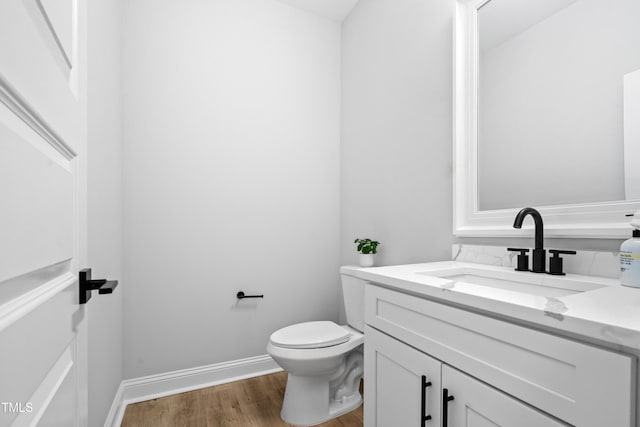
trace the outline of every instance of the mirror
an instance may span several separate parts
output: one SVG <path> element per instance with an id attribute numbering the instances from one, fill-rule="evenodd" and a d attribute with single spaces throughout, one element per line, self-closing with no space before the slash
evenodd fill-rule
<path id="1" fill-rule="evenodd" d="M 640 79 L 640 5 L 637 0 L 492 0 L 479 7 L 478 14 L 478 197 L 480 210 L 502 209 L 532 204 L 537 206 L 614 201 L 640 198 L 633 180 L 625 181 L 624 155 L 631 142 L 623 130 L 624 96 L 629 94 L 629 84 L 624 85 L 625 79 Z"/>
<path id="2" fill-rule="evenodd" d="M 456 79 L 455 234 L 461 235 L 509 236 L 515 212 L 526 205 L 538 208 L 544 216 L 546 229 L 555 237 L 627 237 L 629 226 L 624 214 L 640 209 L 640 167 L 631 163 L 640 157 L 640 24 L 640 1 L 629 0 L 458 0 L 456 15 Z"/>

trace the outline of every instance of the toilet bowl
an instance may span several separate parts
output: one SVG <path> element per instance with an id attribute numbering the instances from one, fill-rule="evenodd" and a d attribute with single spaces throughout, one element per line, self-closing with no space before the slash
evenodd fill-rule
<path id="1" fill-rule="evenodd" d="M 363 324 L 364 282 L 352 276 L 355 268 L 343 267 L 341 270 L 344 299 L 348 325 L 339 325 L 330 321 L 317 321 L 300 323 L 282 328 L 272 334 L 267 347 L 267 351 L 277 364 L 289 373 L 280 417 L 289 424 L 304 426 L 316 425 L 349 412 L 363 404 L 359 388 L 363 372 L 363 352 L 364 336 L 362 332 Z"/>

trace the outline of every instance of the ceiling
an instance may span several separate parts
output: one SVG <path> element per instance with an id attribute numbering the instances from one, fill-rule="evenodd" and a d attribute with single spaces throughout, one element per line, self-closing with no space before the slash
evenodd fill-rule
<path id="1" fill-rule="evenodd" d="M 478 21 L 480 36 L 480 51 L 486 51 L 501 44 L 518 34 L 523 32 L 574 3 L 579 0 L 492 0 L 481 7 L 478 12 Z"/>
<path id="2" fill-rule="evenodd" d="M 321 16 L 336 21 L 341 22 L 346 18 L 358 1 L 359 0 L 279 0 L 279 1 Z"/>

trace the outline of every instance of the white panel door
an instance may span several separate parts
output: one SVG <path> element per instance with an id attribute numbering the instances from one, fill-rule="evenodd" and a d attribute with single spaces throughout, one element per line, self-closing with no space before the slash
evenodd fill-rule
<path id="1" fill-rule="evenodd" d="M 440 427 L 440 385 L 441 363 L 425 354 L 366 325 L 365 330 L 366 343 L 365 348 L 365 361 L 366 373 L 364 398 L 365 424 L 368 427 L 394 427 L 398 426 L 417 427 Z"/>
<path id="2" fill-rule="evenodd" d="M 0 426 L 55 426 L 66 427 L 87 425 L 85 310 L 78 303 L 77 271 L 85 266 L 85 137 L 86 131 L 84 81 L 84 1 L 75 0 L 1 0 L 0 5 Z"/>
<path id="3" fill-rule="evenodd" d="M 446 365 L 442 365 L 442 375 L 443 401 L 446 395 L 450 399 L 442 409 L 443 427 L 567 427 L 570 425 L 561 422 L 545 414 L 534 409 L 518 400 L 495 389 Z"/>

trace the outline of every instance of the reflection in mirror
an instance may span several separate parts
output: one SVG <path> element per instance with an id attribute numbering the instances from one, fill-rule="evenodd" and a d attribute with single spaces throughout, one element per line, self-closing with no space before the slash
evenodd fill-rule
<path id="1" fill-rule="evenodd" d="M 478 10 L 478 46 L 477 151 L 478 207 L 480 211 L 529 206 L 546 206 L 640 199 L 640 117 L 640 0 L 491 0 Z"/>

